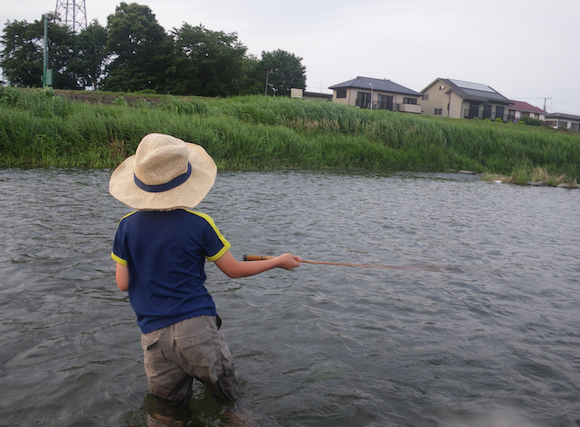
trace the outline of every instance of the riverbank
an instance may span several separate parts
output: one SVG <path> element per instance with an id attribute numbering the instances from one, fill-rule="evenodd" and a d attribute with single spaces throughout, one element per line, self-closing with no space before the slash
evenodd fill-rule
<path id="1" fill-rule="evenodd" d="M 527 126 L 472 120 L 446 119 L 384 111 L 364 110 L 332 103 L 255 96 L 223 99 L 179 98 L 159 95 L 82 93 L 58 94 L 51 90 L 0 88 L 0 166 L 39 167 L 49 166 L 68 167 L 114 168 L 127 156 L 132 154 L 141 138 L 149 132 L 167 133 L 205 147 L 221 170 L 256 170 L 336 168 L 393 171 L 444 172 L 450 169 L 502 175 L 519 184 L 537 181 L 538 171 L 547 174 L 550 185 L 565 183 L 576 186 L 580 176 L 580 134 Z M 91 101 L 67 98 L 90 95 Z"/>

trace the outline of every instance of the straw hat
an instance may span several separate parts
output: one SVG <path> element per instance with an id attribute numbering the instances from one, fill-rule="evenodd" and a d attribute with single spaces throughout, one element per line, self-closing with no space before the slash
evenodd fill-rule
<path id="1" fill-rule="evenodd" d="M 217 169 L 213 160 L 201 146 L 183 141 L 168 135 L 152 133 L 142 139 L 134 155 L 127 158 L 112 174 L 109 185 L 109 191 L 112 196 L 123 203 L 137 210 L 170 210 L 180 208 L 192 208 L 201 202 L 214 184 Z"/>

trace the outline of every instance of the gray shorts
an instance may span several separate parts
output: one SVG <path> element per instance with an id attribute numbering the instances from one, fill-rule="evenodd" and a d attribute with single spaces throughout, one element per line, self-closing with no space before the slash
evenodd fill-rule
<path id="1" fill-rule="evenodd" d="M 238 392 L 235 379 L 233 358 L 224 336 L 216 324 L 216 317 L 206 316 L 200 316 L 188 319 L 158 330 L 142 335 L 141 342 L 144 353 L 144 364 L 151 392 L 162 398 L 175 401 L 181 401 L 190 395 L 193 379 L 197 379 L 207 386 L 212 393 L 232 401 L 236 397 Z"/>

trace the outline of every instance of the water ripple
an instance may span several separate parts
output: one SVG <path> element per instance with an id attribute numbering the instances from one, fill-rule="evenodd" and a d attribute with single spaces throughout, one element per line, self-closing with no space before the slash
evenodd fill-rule
<path id="1" fill-rule="evenodd" d="M 235 354 L 243 405 L 262 426 L 534 426 L 580 426 L 579 286 L 580 278 L 579 222 L 572 219 L 580 206 L 580 192 L 555 189 L 492 185 L 472 176 L 445 174 L 376 174 L 333 171 L 317 172 L 280 172 L 220 173 L 214 188 L 198 209 L 211 215 L 232 246 L 235 257 L 251 252 L 268 256 L 293 251 L 306 259 L 339 262 L 441 267 L 442 273 L 370 269 L 307 264 L 292 272 L 272 271 L 253 278 L 230 280 L 209 263 L 208 284 L 224 322 L 224 331 Z M 116 290 L 110 253 L 116 223 L 129 210 L 107 194 L 109 171 L 46 169 L 0 169 L 0 188 L 4 202 L 0 211 L 0 332 L 5 344 L 0 352 L 0 425 L 67 425 L 130 426 L 143 425 L 151 401 L 143 371 L 138 329 L 125 294 Z M 225 423 L 220 408 L 200 386 L 194 390 L 190 425 Z"/>

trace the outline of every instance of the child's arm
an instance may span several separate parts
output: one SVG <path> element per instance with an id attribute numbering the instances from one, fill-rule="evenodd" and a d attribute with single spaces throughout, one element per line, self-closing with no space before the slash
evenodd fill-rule
<path id="1" fill-rule="evenodd" d="M 291 254 L 284 254 L 274 258 L 266 260 L 247 262 L 238 262 L 233 256 L 230 251 L 228 251 L 214 263 L 230 278 L 240 278 L 255 275 L 274 268 L 282 268 L 288 270 L 292 270 L 300 265 L 301 258 Z"/>
<path id="2" fill-rule="evenodd" d="M 129 281 L 129 271 L 128 267 L 118 263 L 116 263 L 116 281 L 118 288 L 122 291 L 128 291 Z"/>

